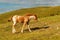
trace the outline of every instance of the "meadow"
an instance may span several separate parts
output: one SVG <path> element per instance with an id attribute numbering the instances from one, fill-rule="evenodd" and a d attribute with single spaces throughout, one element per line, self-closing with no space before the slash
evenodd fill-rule
<path id="1" fill-rule="evenodd" d="M 55 6 L 57 7 L 37 7 L 31 8 L 21 9 L 9 12 L 8 12 L 1 14 L 0 15 L 0 40 L 60 40 L 60 6 Z M 21 23 L 18 23 L 15 28 L 16 28 L 17 32 L 17 33 L 14 34 L 10 31 L 12 31 L 12 22 L 8 22 L 8 20 L 11 16 L 16 15 L 23 15 L 27 13 L 32 13 L 37 15 L 38 17 L 39 22 L 38 20 L 38 22 L 30 21 L 30 27 L 32 31 L 31 34 L 28 30 L 26 26 L 24 29 L 24 33 L 22 33 L 20 32 L 22 25 Z"/>

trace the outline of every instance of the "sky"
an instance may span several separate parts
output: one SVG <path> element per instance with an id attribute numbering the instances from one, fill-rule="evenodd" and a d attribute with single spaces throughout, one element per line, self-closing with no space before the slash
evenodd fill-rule
<path id="1" fill-rule="evenodd" d="M 8 12 L 14 10 L 25 8 L 30 8 L 38 6 L 60 6 L 60 0 L 0 0 L 0 13 Z"/>

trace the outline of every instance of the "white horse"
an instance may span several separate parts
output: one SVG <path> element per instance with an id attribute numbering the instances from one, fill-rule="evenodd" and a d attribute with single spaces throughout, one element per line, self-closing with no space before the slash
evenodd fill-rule
<path id="1" fill-rule="evenodd" d="M 28 25 L 29 32 L 31 32 L 31 30 L 29 24 L 30 19 L 33 19 L 37 21 L 37 15 L 33 14 L 27 14 L 23 16 L 15 15 L 11 17 L 11 20 L 7 20 L 10 21 L 12 20 L 13 24 L 12 29 L 12 33 L 15 33 L 16 31 L 14 25 L 15 27 L 16 23 L 21 23 L 19 22 L 23 23 L 22 30 L 21 28 L 21 33 L 23 33 L 23 29 L 26 24 Z"/>

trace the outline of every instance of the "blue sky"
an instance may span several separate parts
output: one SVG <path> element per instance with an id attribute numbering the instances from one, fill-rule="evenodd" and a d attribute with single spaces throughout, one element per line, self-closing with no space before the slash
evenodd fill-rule
<path id="1" fill-rule="evenodd" d="M 19 9 L 23 8 L 27 8 L 39 6 L 60 6 L 60 0 L 0 0 L 0 13 L 2 13 L 10 11 Z"/>

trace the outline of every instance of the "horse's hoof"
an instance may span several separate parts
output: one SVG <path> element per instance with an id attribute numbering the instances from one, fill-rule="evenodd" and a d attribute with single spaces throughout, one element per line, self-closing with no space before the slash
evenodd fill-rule
<path id="1" fill-rule="evenodd" d="M 32 32 L 30 29 L 29 32 Z"/>
<path id="2" fill-rule="evenodd" d="M 30 32 L 32 32 L 31 30 Z"/>
<path id="3" fill-rule="evenodd" d="M 13 34 L 17 32 L 12 32 Z"/>
<path id="4" fill-rule="evenodd" d="M 23 31 L 20 32 L 23 33 Z"/>
<path id="5" fill-rule="evenodd" d="M 23 33 L 22 31 L 21 33 Z"/>
<path id="6" fill-rule="evenodd" d="M 12 31 L 13 34 L 17 32 L 16 31 Z"/>

